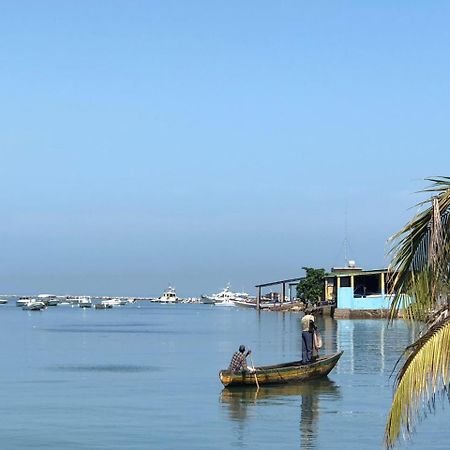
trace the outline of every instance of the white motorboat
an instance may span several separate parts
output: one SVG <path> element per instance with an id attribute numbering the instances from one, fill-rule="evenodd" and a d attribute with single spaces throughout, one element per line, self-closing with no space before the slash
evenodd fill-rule
<path id="1" fill-rule="evenodd" d="M 40 301 L 44 302 L 46 306 L 57 306 L 60 302 L 60 301 L 56 295 L 44 294 L 39 294 L 37 298 L 38 298 L 38 301 Z"/>
<path id="2" fill-rule="evenodd" d="M 121 306 L 122 304 L 121 300 L 117 298 L 112 298 L 110 299 L 109 299 L 101 301 L 101 304 L 106 306 L 110 308 L 112 307 Z"/>
<path id="3" fill-rule="evenodd" d="M 158 302 L 168 304 L 173 304 L 177 302 L 178 302 L 178 297 L 177 297 L 175 289 L 170 286 L 164 291 L 164 292 L 162 296 L 157 299 Z"/>
<path id="4" fill-rule="evenodd" d="M 21 297 L 17 300 L 16 301 L 16 306 L 18 307 L 22 307 L 28 303 L 32 299 L 29 297 Z"/>
<path id="5" fill-rule="evenodd" d="M 229 285 L 227 285 L 223 290 L 218 293 L 213 295 L 210 297 L 214 302 L 215 305 L 226 306 L 235 306 L 234 301 L 239 299 L 236 294 L 231 291 Z"/>
<path id="6" fill-rule="evenodd" d="M 23 306 L 22 307 L 23 310 L 36 311 L 38 311 L 46 308 L 46 306 L 44 302 L 36 300 L 37 299 L 31 299 Z"/>
<path id="7" fill-rule="evenodd" d="M 92 307 L 92 303 L 90 298 L 88 297 L 81 297 L 78 302 L 78 306 L 81 308 L 90 308 Z"/>
<path id="8" fill-rule="evenodd" d="M 3 298 L 0 298 L 0 304 L 4 304 L 8 303 L 8 300 Z"/>

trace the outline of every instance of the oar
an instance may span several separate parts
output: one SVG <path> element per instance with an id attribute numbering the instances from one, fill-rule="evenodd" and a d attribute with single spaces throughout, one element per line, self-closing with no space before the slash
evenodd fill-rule
<path id="1" fill-rule="evenodd" d="M 252 358 L 251 353 L 250 355 L 249 354 L 250 358 L 250 359 L 252 366 L 255 371 L 254 373 L 256 385 L 257 385 L 257 389 L 259 390 L 259 383 L 257 378 L 256 371 Z"/>

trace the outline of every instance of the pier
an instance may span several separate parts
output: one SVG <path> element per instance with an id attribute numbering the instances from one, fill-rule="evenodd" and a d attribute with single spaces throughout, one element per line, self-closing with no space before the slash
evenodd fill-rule
<path id="1" fill-rule="evenodd" d="M 281 286 L 280 297 L 280 303 L 284 303 L 286 295 L 286 286 L 288 286 L 288 292 L 290 301 L 292 297 L 292 286 L 297 286 L 299 281 L 306 277 L 299 277 L 297 278 L 293 278 L 280 280 L 256 285 L 257 292 L 256 299 L 256 304 L 258 311 L 260 308 L 261 300 L 262 288 L 274 286 Z"/>

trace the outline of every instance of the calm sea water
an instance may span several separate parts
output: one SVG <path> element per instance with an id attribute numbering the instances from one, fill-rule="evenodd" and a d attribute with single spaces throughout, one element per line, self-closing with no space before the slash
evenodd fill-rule
<path id="1" fill-rule="evenodd" d="M 406 326 L 399 320 L 388 330 L 382 320 L 318 320 L 328 354 L 342 348 L 345 353 L 327 379 L 299 385 L 231 391 L 223 390 L 217 371 L 227 366 L 232 354 L 241 343 L 250 347 L 255 365 L 261 365 L 299 359 L 301 354 L 299 315 L 263 312 L 237 308 L 221 308 L 205 305 L 162 305 L 142 303 L 106 310 L 88 310 L 63 306 L 54 307 L 42 312 L 24 312 L 11 301 L 8 305 L 0 306 L 1 357 L 0 362 L 0 449 L 22 449 L 102 449 L 188 449 L 374 449 L 381 448 L 385 420 L 392 394 L 389 374 L 402 348 L 409 338 Z M 448 407 L 420 425 L 408 449 L 449 449 Z"/>

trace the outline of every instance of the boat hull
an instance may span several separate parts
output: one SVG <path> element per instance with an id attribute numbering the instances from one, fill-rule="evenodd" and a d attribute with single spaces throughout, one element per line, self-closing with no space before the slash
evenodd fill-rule
<path id="1" fill-rule="evenodd" d="M 221 381 L 224 386 L 233 386 L 256 385 L 256 377 L 259 385 L 274 384 L 285 384 L 305 381 L 326 376 L 335 366 L 343 352 L 321 357 L 315 362 L 310 364 L 305 365 L 298 361 L 277 365 L 270 366 L 256 367 L 256 373 L 245 372 L 233 373 L 228 370 L 224 370 L 220 371 L 219 376 Z"/>

